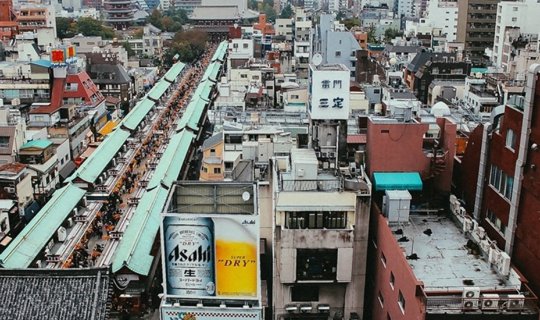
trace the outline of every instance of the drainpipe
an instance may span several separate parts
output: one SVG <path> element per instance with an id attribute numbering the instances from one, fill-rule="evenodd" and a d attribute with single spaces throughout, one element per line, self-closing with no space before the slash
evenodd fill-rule
<path id="1" fill-rule="evenodd" d="M 534 64 L 528 69 L 525 101 L 524 105 L 522 126 L 520 136 L 520 143 L 518 156 L 515 167 L 514 182 L 512 193 L 512 198 L 510 206 L 508 226 L 505 235 L 506 244 L 505 249 L 506 252 L 511 258 L 513 249 L 519 204 L 522 185 L 523 173 L 527 158 L 527 154 L 529 146 L 529 139 L 533 106 L 537 80 L 540 69 L 540 64 Z"/>
<path id="2" fill-rule="evenodd" d="M 485 123 L 483 128 L 482 143 L 480 155 L 479 167 L 477 181 L 477 185 L 475 197 L 474 209 L 473 216 L 476 221 L 480 221 L 480 213 L 482 206 L 483 195 L 484 187 L 484 183 L 486 171 L 487 161 L 489 146 L 489 134 L 491 133 L 492 125 L 489 123 Z"/>

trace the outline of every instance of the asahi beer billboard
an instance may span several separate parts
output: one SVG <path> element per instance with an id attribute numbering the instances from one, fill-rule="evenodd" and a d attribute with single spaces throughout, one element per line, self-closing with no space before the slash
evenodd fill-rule
<path id="1" fill-rule="evenodd" d="M 189 298 L 220 298 L 243 299 L 248 298 L 259 299 L 259 234 L 258 217 L 253 215 L 212 215 L 204 216 L 188 214 L 164 214 L 162 225 L 163 261 L 166 284 L 165 294 L 170 297 Z"/>
<path id="2" fill-rule="evenodd" d="M 246 320 L 258 320 L 262 318 L 260 309 L 223 309 L 211 308 L 195 309 L 183 307 L 173 307 L 161 306 L 161 320 L 235 320 L 239 319 Z"/>

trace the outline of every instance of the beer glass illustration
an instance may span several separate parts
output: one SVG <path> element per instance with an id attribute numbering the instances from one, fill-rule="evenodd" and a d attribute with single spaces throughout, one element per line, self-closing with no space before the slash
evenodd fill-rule
<path id="1" fill-rule="evenodd" d="M 252 221 L 253 225 L 245 224 L 245 221 L 228 218 L 214 218 L 215 230 L 216 288 L 217 296 L 232 296 L 257 297 L 257 283 L 258 279 L 257 272 L 257 239 L 250 227 L 254 227 L 254 221 Z"/>
<path id="2" fill-rule="evenodd" d="M 215 296 L 214 247 L 214 225 L 212 219 L 208 218 L 170 218 L 170 222 L 166 226 L 164 235 L 166 255 L 165 256 L 168 271 L 167 278 L 168 294 L 186 296 Z"/>

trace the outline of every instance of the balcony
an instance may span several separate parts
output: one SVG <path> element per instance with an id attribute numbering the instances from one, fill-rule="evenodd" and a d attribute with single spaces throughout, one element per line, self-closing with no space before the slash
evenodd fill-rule
<path id="1" fill-rule="evenodd" d="M 350 229 L 283 229 L 279 232 L 281 237 L 280 240 L 282 247 L 295 248 L 317 249 L 326 248 L 352 248 L 354 240 L 354 233 L 352 228 Z"/>

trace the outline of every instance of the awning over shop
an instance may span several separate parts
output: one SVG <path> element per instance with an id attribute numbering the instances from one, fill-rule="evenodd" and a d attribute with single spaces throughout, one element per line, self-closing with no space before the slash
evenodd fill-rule
<path id="1" fill-rule="evenodd" d="M 68 161 L 64 167 L 59 171 L 59 173 L 62 179 L 66 179 L 77 167 L 73 161 Z"/>
<path id="2" fill-rule="evenodd" d="M 99 131 L 100 134 L 102 135 L 106 135 L 112 132 L 115 127 L 116 127 L 117 123 L 113 120 L 109 120 Z"/>
<path id="3" fill-rule="evenodd" d="M 422 190 L 423 185 L 419 172 L 375 172 L 373 175 L 375 183 L 375 191 L 390 190 Z"/>

